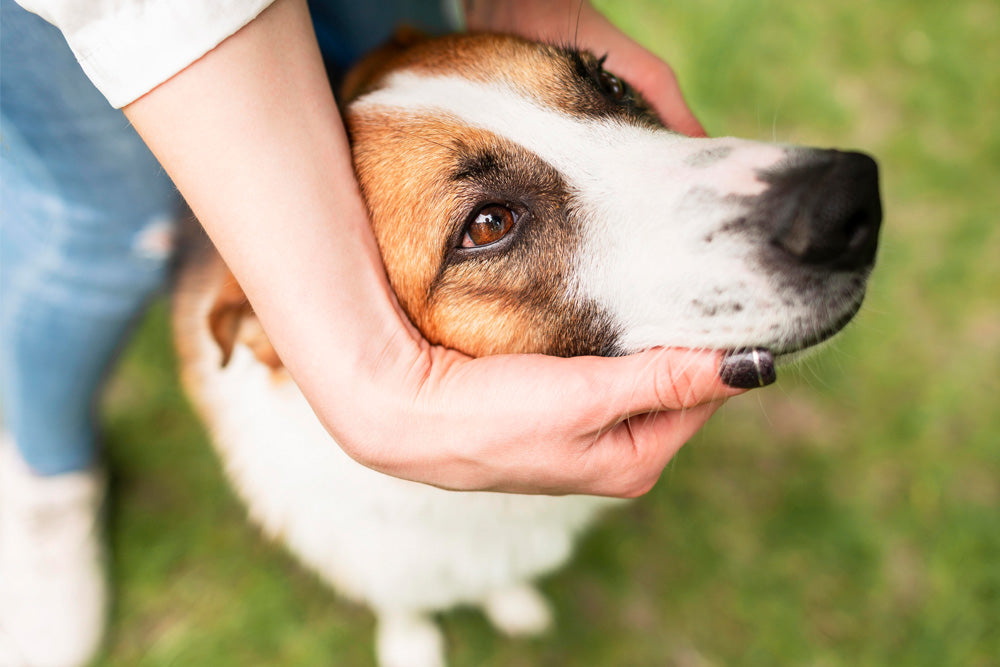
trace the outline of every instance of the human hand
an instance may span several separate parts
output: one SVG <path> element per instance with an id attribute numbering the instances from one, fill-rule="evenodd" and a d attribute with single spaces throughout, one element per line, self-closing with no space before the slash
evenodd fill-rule
<path id="1" fill-rule="evenodd" d="M 332 414 L 328 426 L 348 453 L 366 465 L 393 475 L 458 490 L 488 490 L 556 494 L 577 493 L 629 497 L 643 494 L 653 486 L 667 462 L 727 398 L 745 391 L 726 386 L 719 378 L 719 353 L 662 348 L 618 359 L 587 357 L 566 359 L 536 355 L 503 355 L 476 359 L 420 341 L 415 347 L 405 344 L 386 357 L 363 386 L 354 386 L 350 407 Z M 316 389 L 338 392 L 335 386 Z"/>
<path id="2" fill-rule="evenodd" d="M 719 353 L 659 349 L 618 359 L 585 358 L 563 359 L 533 355 L 510 355 L 476 359 L 427 343 L 407 320 L 392 295 L 354 178 L 349 148 L 313 37 L 304 2 L 280 0 L 259 17 L 194 64 L 131 105 L 125 111 L 175 181 L 243 287 L 278 353 L 325 426 L 350 456 L 388 474 L 452 489 L 481 489 L 550 494 L 577 493 L 636 496 L 652 487 L 668 460 L 726 398 L 740 392 L 719 381 Z"/>

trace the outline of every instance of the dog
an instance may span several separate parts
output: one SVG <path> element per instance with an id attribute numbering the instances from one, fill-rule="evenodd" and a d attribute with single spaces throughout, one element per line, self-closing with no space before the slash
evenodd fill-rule
<path id="1" fill-rule="evenodd" d="M 689 138 L 667 129 L 642 97 L 591 53 L 499 35 L 458 35 L 432 39 L 403 38 L 373 55 L 348 76 L 342 100 L 358 178 L 389 279 L 404 311 L 428 340 L 471 354 L 623 355 L 656 346 L 770 351 L 780 362 L 835 335 L 859 310 L 876 254 L 881 217 L 877 166 L 867 155 L 722 138 Z M 186 255 L 175 294 L 174 319 L 184 382 L 252 519 L 343 595 L 370 606 L 377 618 L 376 652 L 382 667 L 443 665 L 445 648 L 431 615 L 457 605 L 479 605 L 497 628 L 511 635 L 541 633 L 551 622 L 550 608 L 531 582 L 568 560 L 576 536 L 617 500 L 583 496 L 555 497 L 453 492 L 389 477 L 353 462 L 331 440 L 286 372 L 231 273 L 207 245 Z"/>

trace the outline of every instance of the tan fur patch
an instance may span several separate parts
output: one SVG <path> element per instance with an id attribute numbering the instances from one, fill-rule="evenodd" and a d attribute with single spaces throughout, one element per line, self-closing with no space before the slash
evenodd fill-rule
<path id="1" fill-rule="evenodd" d="M 408 316 L 429 340 L 475 355 L 517 352 L 545 352 L 562 355 L 608 353 L 610 333 L 598 315 L 585 304 L 568 303 L 567 284 L 579 236 L 570 214 L 570 194 L 558 173 L 535 155 L 499 136 L 447 119 L 371 109 L 348 115 L 356 168 L 391 284 Z M 483 204 L 503 204 L 519 214 L 515 237 L 497 250 L 468 251 L 455 248 L 466 222 Z"/>

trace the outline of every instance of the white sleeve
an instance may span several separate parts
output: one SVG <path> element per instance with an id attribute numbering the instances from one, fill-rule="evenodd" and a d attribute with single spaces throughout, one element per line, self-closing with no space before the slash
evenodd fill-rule
<path id="1" fill-rule="evenodd" d="M 17 0 L 21 5 L 50 22 L 60 29 L 86 74 L 114 107 L 121 107 L 133 101 L 186 67 L 248 23 L 274 0 Z"/>

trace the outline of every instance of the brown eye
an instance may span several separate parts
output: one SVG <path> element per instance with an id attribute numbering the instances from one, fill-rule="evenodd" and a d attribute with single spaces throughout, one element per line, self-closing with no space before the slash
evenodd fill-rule
<path id="1" fill-rule="evenodd" d="M 606 70 L 601 69 L 598 75 L 600 85 L 606 94 L 615 101 L 620 101 L 624 98 L 625 92 L 625 86 L 621 79 Z"/>
<path id="2" fill-rule="evenodd" d="M 486 245 L 499 241 L 508 233 L 513 226 L 515 221 L 513 212 L 504 206 L 496 205 L 488 205 L 480 210 L 467 229 L 461 247 L 474 247 Z"/>

